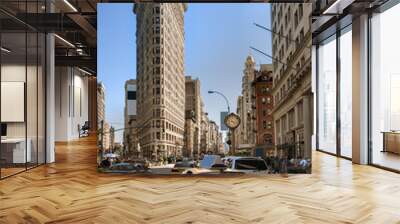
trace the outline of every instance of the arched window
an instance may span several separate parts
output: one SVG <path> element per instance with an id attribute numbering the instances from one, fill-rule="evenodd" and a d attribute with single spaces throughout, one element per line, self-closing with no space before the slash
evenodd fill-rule
<path id="1" fill-rule="evenodd" d="M 263 138 L 264 136 L 264 142 L 267 144 L 272 144 L 272 135 L 270 134 L 264 134 Z"/>

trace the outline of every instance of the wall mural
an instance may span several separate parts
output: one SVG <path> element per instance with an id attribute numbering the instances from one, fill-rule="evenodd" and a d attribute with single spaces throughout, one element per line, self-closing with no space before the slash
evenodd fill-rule
<path id="1" fill-rule="evenodd" d="M 98 53 L 97 115 L 98 119 L 98 172 L 183 175 L 223 175 L 311 173 L 311 158 L 312 112 L 313 96 L 311 90 L 311 39 L 310 24 L 311 4 L 194 4 L 172 3 L 139 3 L 135 4 L 98 4 L 98 26 L 99 46 L 103 46 Z M 203 23 L 198 18 L 209 20 Z M 114 19 L 113 23 L 108 22 L 110 18 Z M 218 19 L 218 23 L 210 22 Z"/>

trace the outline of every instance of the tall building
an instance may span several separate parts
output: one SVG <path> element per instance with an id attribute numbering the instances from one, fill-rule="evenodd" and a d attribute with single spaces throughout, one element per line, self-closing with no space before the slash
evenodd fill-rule
<path id="1" fill-rule="evenodd" d="M 244 140 L 244 128 L 243 121 L 241 121 L 240 125 L 235 129 L 234 133 L 231 133 L 231 138 L 230 136 L 231 143 L 231 147 L 230 151 L 235 151 L 233 150 L 238 149 L 238 147 Z M 243 112 L 243 97 L 241 94 L 237 99 L 237 107 L 236 114 L 241 118 L 245 116 Z"/>
<path id="2" fill-rule="evenodd" d="M 222 135 L 220 131 L 219 132 L 219 127 L 215 122 L 215 121 L 209 119 L 208 114 L 209 113 L 203 112 L 202 114 L 202 118 L 200 127 L 200 155 L 203 154 L 213 154 L 220 153 L 220 149 L 222 144 Z"/>
<path id="3" fill-rule="evenodd" d="M 103 83 L 102 82 L 98 82 L 97 87 L 97 120 L 99 123 L 99 125 L 101 121 L 105 121 L 105 87 Z"/>
<path id="4" fill-rule="evenodd" d="M 103 137 L 98 139 L 98 140 L 103 142 L 99 144 L 103 146 L 103 150 L 108 150 L 110 147 L 110 126 L 107 122 L 105 116 L 105 93 L 106 95 L 104 83 L 100 82 L 97 85 L 97 114 L 98 130 L 103 130 L 102 131 L 102 133 Z M 101 125 L 104 127 L 101 129 Z"/>
<path id="5" fill-rule="evenodd" d="M 273 71 L 272 64 L 262 64 L 259 71 L 256 72 L 256 78 L 254 82 L 256 102 L 256 115 L 257 139 L 256 146 L 254 154 L 258 156 L 270 156 L 274 155 L 274 132 L 272 111 L 273 107 L 273 99 L 272 92 L 273 80 L 272 75 Z"/>
<path id="6" fill-rule="evenodd" d="M 114 148 L 116 144 L 115 141 L 115 129 L 112 125 L 109 130 L 110 141 L 109 142 L 109 152 L 114 152 Z"/>
<path id="7" fill-rule="evenodd" d="M 209 124 L 208 113 L 204 112 L 202 112 L 201 127 L 200 132 L 201 130 L 200 148 L 200 154 L 205 154 L 208 152 L 209 148 L 210 141 Z"/>
<path id="8" fill-rule="evenodd" d="M 236 150 L 245 150 L 250 152 L 255 147 L 256 141 L 256 129 L 255 98 L 255 92 L 254 88 L 253 83 L 255 79 L 255 64 L 253 56 L 247 56 L 245 63 L 245 67 L 243 71 L 242 84 L 242 94 L 238 97 L 237 104 L 237 114 L 241 117 L 241 122 L 239 126 L 235 131 L 234 148 Z"/>
<path id="9" fill-rule="evenodd" d="M 124 154 L 129 158 L 140 158 L 140 148 L 138 145 L 138 137 L 137 114 L 137 102 L 136 98 L 137 94 L 137 85 L 136 80 L 130 79 L 125 82 L 125 97 L 124 120 L 124 137 L 123 141 L 124 149 Z"/>
<path id="10" fill-rule="evenodd" d="M 255 62 L 253 56 L 247 56 L 245 64 L 245 68 L 243 72 L 242 83 L 242 87 L 243 103 L 242 101 L 244 115 L 243 113 L 242 121 L 244 126 L 244 140 L 241 144 L 245 144 L 250 148 L 255 146 L 256 140 L 256 133 L 255 108 L 255 103 L 254 88 L 253 84 L 255 77 Z"/>
<path id="11" fill-rule="evenodd" d="M 108 122 L 104 122 L 103 125 L 103 135 L 102 140 L 103 152 L 108 151 L 110 149 L 111 141 L 111 128 Z"/>
<path id="12" fill-rule="evenodd" d="M 141 127 L 139 131 L 139 143 L 145 157 L 153 160 L 157 160 L 170 156 L 182 154 L 183 139 L 185 120 L 185 88 L 184 65 L 184 14 L 187 9 L 187 4 L 138 3 L 134 5 L 137 23 L 136 35 L 137 53 L 137 115 L 138 125 Z"/>
<path id="13" fill-rule="evenodd" d="M 185 128 L 184 141 L 183 154 L 185 157 L 196 158 L 198 157 L 200 149 L 200 139 L 201 117 L 202 105 L 200 91 L 200 81 L 197 79 L 193 79 L 189 76 L 186 76 L 185 83 Z"/>
<path id="14" fill-rule="evenodd" d="M 219 126 L 215 123 L 216 122 L 211 120 L 209 123 L 209 139 L 210 137 L 209 143 L 209 147 L 207 151 L 214 153 L 212 154 L 216 154 L 220 153 L 220 145 L 222 141 L 220 137 Z"/>
<path id="15" fill-rule="evenodd" d="M 221 154 L 225 154 L 225 149 L 224 140 L 222 132 L 219 132 L 218 135 L 218 151 L 217 153 Z"/>
<path id="16" fill-rule="evenodd" d="M 272 11 L 273 47 L 274 68 L 272 93 L 274 97 L 274 103 L 273 114 L 275 126 L 275 141 L 277 145 L 291 144 L 296 146 L 295 156 L 309 158 L 311 157 L 312 115 L 312 110 L 313 99 L 311 87 L 311 49 L 312 37 L 310 29 L 312 4 L 291 4 L 272 4 Z"/>

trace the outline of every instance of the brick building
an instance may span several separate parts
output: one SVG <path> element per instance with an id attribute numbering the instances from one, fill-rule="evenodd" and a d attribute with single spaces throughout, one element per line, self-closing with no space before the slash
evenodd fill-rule
<path id="1" fill-rule="evenodd" d="M 272 111 L 273 109 L 273 96 L 271 91 L 273 84 L 273 77 L 272 79 L 273 68 L 271 64 L 262 64 L 259 71 L 256 71 L 256 78 L 254 82 L 253 82 L 255 94 L 256 108 L 256 145 L 254 154 L 257 156 L 273 155 L 274 151 L 274 132 Z"/>

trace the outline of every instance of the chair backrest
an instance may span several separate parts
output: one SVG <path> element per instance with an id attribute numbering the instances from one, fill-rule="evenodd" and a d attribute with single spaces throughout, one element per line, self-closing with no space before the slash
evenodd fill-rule
<path id="1" fill-rule="evenodd" d="M 85 121 L 84 126 L 83 124 L 82 128 L 90 128 L 89 121 Z"/>

